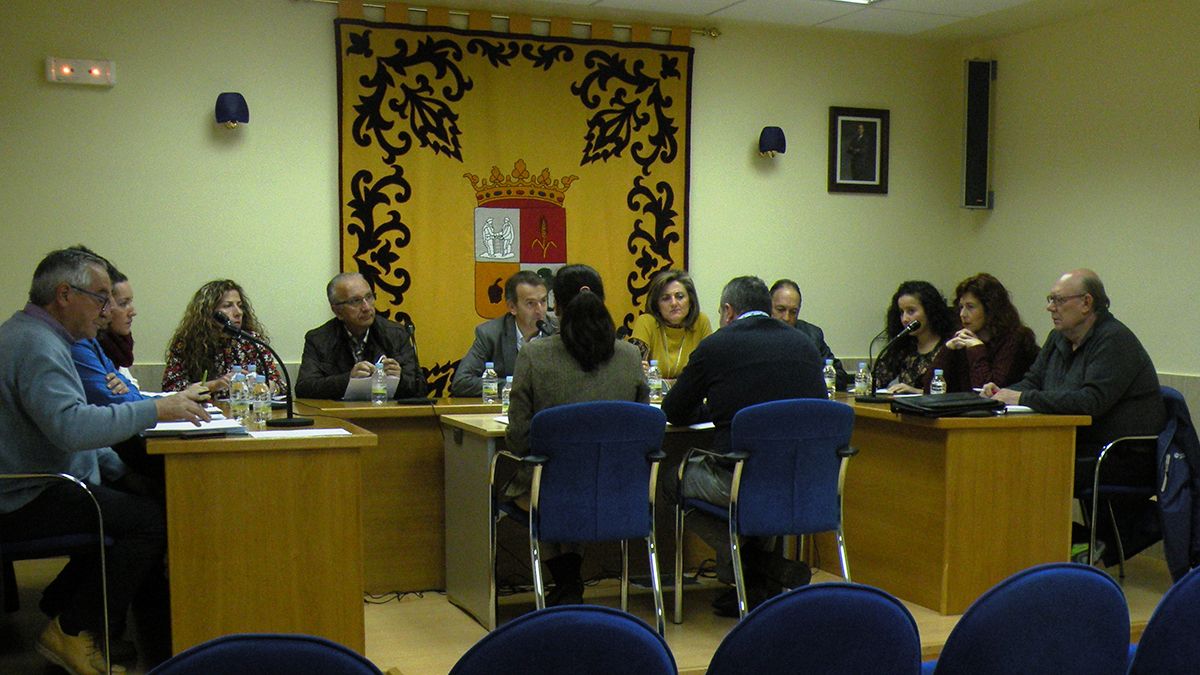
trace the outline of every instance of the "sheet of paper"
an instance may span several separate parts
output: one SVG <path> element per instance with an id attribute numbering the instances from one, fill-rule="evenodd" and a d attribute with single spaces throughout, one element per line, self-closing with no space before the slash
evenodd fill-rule
<path id="1" fill-rule="evenodd" d="M 343 396 L 343 400 L 350 401 L 369 401 L 371 398 L 371 391 L 372 377 L 366 377 L 364 378 L 351 378 L 348 383 L 347 388 Z M 389 400 L 394 399 L 399 381 L 398 377 L 390 376 L 386 376 L 387 396 Z"/>
<path id="2" fill-rule="evenodd" d="M 1031 413 L 1036 412 L 1028 406 L 1020 405 L 1005 405 L 1005 414 L 1014 414 Z"/>
<path id="3" fill-rule="evenodd" d="M 507 415 L 499 415 L 492 418 L 497 422 L 506 425 L 509 423 L 509 419 Z"/>
<path id="4" fill-rule="evenodd" d="M 296 429 L 287 429 L 253 430 L 248 432 L 250 436 L 257 439 L 287 438 L 338 436 L 351 435 L 351 432 L 345 429 L 337 428 L 300 428 Z"/>
<path id="5" fill-rule="evenodd" d="M 187 421 L 161 422 L 151 429 L 147 429 L 144 434 L 148 436 L 191 435 L 213 433 L 240 433 L 245 431 L 243 425 L 235 419 L 224 419 L 202 422 L 199 427 Z"/>

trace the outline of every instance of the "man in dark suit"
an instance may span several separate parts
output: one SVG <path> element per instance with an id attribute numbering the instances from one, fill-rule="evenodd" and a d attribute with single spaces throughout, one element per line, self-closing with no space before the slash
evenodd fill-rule
<path id="1" fill-rule="evenodd" d="M 802 304 L 802 295 L 796 282 L 789 279 L 779 279 L 770 288 L 771 296 L 772 316 L 804 332 L 818 349 L 822 361 L 832 359 L 837 376 L 837 390 L 845 391 L 854 378 L 845 370 L 841 361 L 835 356 L 825 340 L 823 331 L 819 326 L 797 318 Z"/>
<path id="2" fill-rule="evenodd" d="M 357 273 L 344 273 L 334 276 L 327 285 L 327 297 L 335 317 L 306 334 L 301 366 L 296 385 L 296 394 L 302 398 L 341 399 L 351 378 L 366 378 L 372 375 L 379 363 L 386 375 L 399 378 L 396 394 L 397 398 L 425 396 L 426 389 L 425 380 L 418 363 L 408 328 L 376 314 L 374 293 L 364 277 Z"/>
<path id="3" fill-rule="evenodd" d="M 685 368 L 661 405 L 670 424 L 687 425 L 710 420 L 717 426 L 712 450 L 725 453 L 731 449 L 730 425 L 735 414 L 743 408 L 763 402 L 793 398 L 824 398 L 826 393 L 822 375 L 823 361 L 808 335 L 770 317 L 771 296 L 764 282 L 756 277 L 738 277 L 728 283 L 721 294 L 720 330 L 703 340 L 693 352 Z M 746 539 L 744 560 L 748 599 L 752 606 L 760 603 L 780 588 L 806 584 L 811 574 L 807 567 L 767 551 L 769 541 Z M 732 465 L 705 454 L 693 457 L 681 487 L 674 472 L 667 472 L 663 485 L 668 502 L 677 503 L 681 495 L 727 506 L 732 478 Z M 696 532 L 717 551 L 717 576 L 722 582 L 733 583 L 727 524 L 699 512 L 688 516 Z M 736 597 L 732 589 L 713 602 L 717 614 L 737 617 Z"/>
<path id="4" fill-rule="evenodd" d="M 486 362 L 492 362 L 498 377 L 502 379 L 513 374 L 519 350 L 528 342 L 536 338 L 553 334 L 557 328 L 557 321 L 547 315 L 548 292 L 545 280 L 532 270 L 522 270 L 509 277 L 505 284 L 505 297 L 509 313 L 478 325 L 475 330 L 475 340 L 466 355 L 460 361 L 451 383 L 451 395 L 461 397 L 479 397 L 482 392 L 482 374 Z M 538 322 L 543 322 L 543 328 L 539 330 Z"/>

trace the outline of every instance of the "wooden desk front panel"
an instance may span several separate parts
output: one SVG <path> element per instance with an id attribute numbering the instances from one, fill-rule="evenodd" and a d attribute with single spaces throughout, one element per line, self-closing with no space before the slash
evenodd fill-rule
<path id="1" fill-rule="evenodd" d="M 365 647 L 362 607 L 361 496 L 359 448 L 321 449 L 167 454 L 166 465 L 173 650 L 177 652 L 220 635 L 237 632 L 292 632 L 320 635 L 362 652 Z"/>

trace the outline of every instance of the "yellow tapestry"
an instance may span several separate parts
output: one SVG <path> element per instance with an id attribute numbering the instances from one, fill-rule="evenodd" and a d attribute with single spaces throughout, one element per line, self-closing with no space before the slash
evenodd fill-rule
<path id="1" fill-rule="evenodd" d="M 609 309 L 624 336 L 643 308 L 649 279 L 661 269 L 686 266 L 691 47 L 530 36 L 341 19 L 336 22 L 339 85 L 341 269 L 363 273 L 375 289 L 379 313 L 415 326 L 420 360 L 434 395 L 447 395 L 454 368 L 470 346 L 476 324 L 507 312 L 502 284 L 513 272 L 529 268 L 549 279 L 565 262 L 591 264 L 602 274 Z"/>

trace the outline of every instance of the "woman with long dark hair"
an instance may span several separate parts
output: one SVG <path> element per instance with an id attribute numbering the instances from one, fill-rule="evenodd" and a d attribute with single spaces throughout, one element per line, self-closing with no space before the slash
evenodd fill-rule
<path id="1" fill-rule="evenodd" d="M 614 400 L 649 402 L 649 390 L 642 370 L 640 350 L 628 343 L 618 340 L 613 320 L 605 305 L 603 284 L 596 270 L 584 264 L 571 264 L 560 269 L 554 278 L 555 311 L 559 319 L 559 333 L 526 344 L 518 355 L 513 378 L 507 432 L 507 446 L 510 451 L 523 455 L 527 453 L 530 422 L 537 412 L 555 406 L 585 401 Z M 546 562 L 555 585 L 547 597 L 547 605 L 582 602 L 583 584 L 581 576 L 582 555 L 578 546 L 560 544 L 556 555 L 552 552 Z M 505 496 L 523 505 L 530 488 L 532 471 L 520 470 L 505 489 Z"/>
<path id="2" fill-rule="evenodd" d="M 265 341 L 269 341 L 265 330 L 258 320 L 249 299 L 240 285 L 230 279 L 209 281 L 195 293 L 169 342 L 162 384 L 163 391 L 180 391 L 208 376 L 204 384 L 210 392 L 217 393 L 229 389 L 233 365 L 247 366 L 255 363 L 258 373 L 266 375 L 268 384 L 279 394 L 286 392 L 286 385 L 269 351 L 253 343 L 226 335 L 212 316 L 218 311 L 226 316 L 231 323 Z"/>
<path id="3" fill-rule="evenodd" d="M 925 388 L 933 361 L 945 340 L 955 331 L 955 320 L 944 296 L 930 283 L 923 281 L 907 281 L 901 284 L 893 296 L 887 311 L 886 332 L 889 341 L 899 336 L 906 326 L 917 320 L 920 326 L 895 342 L 877 361 L 872 371 L 876 389 L 885 389 L 890 393 L 921 393 Z"/>
<path id="4" fill-rule="evenodd" d="M 1023 324 L 1007 290 L 995 276 L 982 272 L 959 282 L 955 293 L 961 327 L 945 344 L 934 360 L 933 367 L 943 369 L 948 391 L 968 391 L 992 381 L 1000 388 L 1019 381 L 1038 355 L 1039 349 L 1034 332 Z"/>

